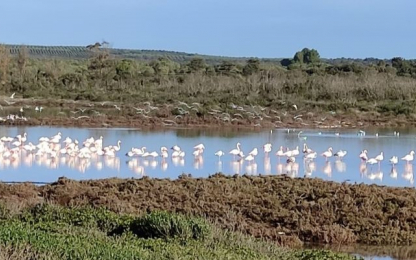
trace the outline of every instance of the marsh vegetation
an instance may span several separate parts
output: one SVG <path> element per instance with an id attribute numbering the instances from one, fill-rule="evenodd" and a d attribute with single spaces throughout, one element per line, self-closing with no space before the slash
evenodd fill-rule
<path id="1" fill-rule="evenodd" d="M 331 64 L 320 58 L 316 50 L 305 49 L 295 54 L 293 58 L 278 61 L 253 58 L 233 61 L 222 60 L 209 64 L 202 57 L 194 57 L 188 61 L 180 62 L 174 61 L 167 56 L 161 57 L 156 55 L 148 60 L 119 58 L 106 46 L 89 51 L 88 59 L 70 59 L 34 58 L 28 53 L 34 53 L 23 46 L 12 55 L 7 46 L 0 46 L 0 71 L 1 93 L 9 95 L 14 92 L 22 98 L 66 99 L 82 101 L 113 101 L 131 104 L 150 102 L 155 105 L 173 104 L 180 100 L 189 104 L 196 102 L 203 106 L 194 117 L 202 117 L 213 108 L 229 109 L 230 104 L 243 105 L 259 105 L 270 109 L 287 110 L 294 104 L 306 111 L 332 111 L 343 113 L 373 112 L 382 115 L 398 115 L 413 116 L 415 112 L 415 103 L 416 91 L 414 87 L 416 66 L 414 62 L 398 58 L 385 61 L 375 59 L 360 63 L 346 60 L 340 63 Z M 171 108 L 168 112 L 175 114 L 175 109 Z"/>
<path id="2" fill-rule="evenodd" d="M 240 233 L 223 230 L 203 219 L 185 215 L 160 211 L 138 215 L 117 214 L 103 208 L 81 207 L 62 207 L 49 204 L 38 204 L 15 212 L 6 207 L 2 207 L 0 218 L 1 259 L 171 259 L 288 259 L 355 259 L 345 254 L 333 253 L 329 251 L 319 250 L 294 250 L 282 248 L 272 243 L 256 239 Z"/>

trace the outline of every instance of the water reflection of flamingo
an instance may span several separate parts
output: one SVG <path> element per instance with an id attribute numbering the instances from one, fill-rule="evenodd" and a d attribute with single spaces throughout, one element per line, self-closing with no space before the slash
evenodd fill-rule
<path id="1" fill-rule="evenodd" d="M 166 171 L 168 167 L 168 163 L 164 160 L 162 160 L 161 165 L 161 169 L 162 171 Z"/>
<path id="2" fill-rule="evenodd" d="M 322 170 L 324 174 L 325 174 L 329 177 L 331 178 L 332 176 L 332 169 L 331 162 L 327 161 L 324 166 Z"/>
<path id="3" fill-rule="evenodd" d="M 185 160 L 181 157 L 172 157 L 172 160 L 173 164 L 175 167 L 180 166 L 184 166 L 185 164 Z"/>
<path id="4" fill-rule="evenodd" d="M 135 159 L 130 160 L 127 162 L 128 166 L 128 168 L 136 174 L 140 175 L 142 177 L 144 174 L 144 167 L 139 164 L 139 160 L 135 158 Z"/>
<path id="5" fill-rule="evenodd" d="M 247 165 L 246 166 L 245 171 L 246 169 L 247 174 L 252 175 L 257 175 L 257 163 L 255 162 L 253 163 L 251 163 Z"/>
<path id="6" fill-rule="evenodd" d="M 390 175 L 391 178 L 396 179 L 397 179 L 397 175 L 398 175 L 396 167 L 394 167 L 394 164 L 391 168 Z"/>
<path id="7" fill-rule="evenodd" d="M 346 163 L 342 161 L 338 160 L 336 160 L 335 163 L 335 168 L 337 171 L 337 172 L 341 173 L 346 172 Z"/>
<path id="8" fill-rule="evenodd" d="M 304 171 L 305 177 L 309 177 L 312 176 L 313 172 L 316 171 L 316 163 L 313 161 L 306 161 L 304 165 Z"/>
<path id="9" fill-rule="evenodd" d="M 271 166 L 270 157 L 266 156 L 264 159 L 264 171 L 266 175 L 272 174 L 271 173 Z"/>
<path id="10" fill-rule="evenodd" d="M 413 166 L 412 164 L 406 164 L 404 167 L 404 172 L 402 176 L 403 178 L 407 180 L 412 184 L 414 183 L 414 179 Z"/>
<path id="11" fill-rule="evenodd" d="M 286 174 L 292 178 L 294 178 L 298 176 L 299 166 L 299 164 L 295 162 L 290 162 L 286 164 L 286 169 L 285 167 Z"/>
<path id="12" fill-rule="evenodd" d="M 194 169 L 202 169 L 203 165 L 203 157 L 201 156 L 199 156 L 195 158 L 194 161 L 194 165 L 193 163 Z"/>
<path id="13" fill-rule="evenodd" d="M 222 172 L 223 171 L 222 167 L 222 163 L 223 162 L 219 161 L 217 163 L 217 172 Z"/>
<path id="14" fill-rule="evenodd" d="M 243 164 L 243 160 L 242 158 L 236 161 L 232 161 L 231 164 L 232 169 L 234 173 L 239 174 L 241 174 L 241 169 Z"/>
<path id="15" fill-rule="evenodd" d="M 277 170 L 277 174 L 283 174 L 283 169 L 284 165 L 282 163 L 278 163 L 276 166 Z"/>
<path id="16" fill-rule="evenodd" d="M 367 175 L 370 180 L 380 179 L 378 180 L 382 181 L 383 177 L 383 172 L 381 170 L 377 170 L 379 171 L 373 172 Z"/>

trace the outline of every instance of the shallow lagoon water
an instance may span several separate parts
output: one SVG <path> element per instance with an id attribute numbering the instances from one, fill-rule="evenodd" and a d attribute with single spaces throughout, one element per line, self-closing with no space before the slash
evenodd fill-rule
<path id="1" fill-rule="evenodd" d="M 79 140 L 80 146 L 86 138 L 103 136 L 103 146 L 114 145 L 121 139 L 121 148 L 116 157 L 96 156 L 90 159 L 82 159 L 65 156 L 55 159 L 44 156 L 39 157 L 22 151 L 18 160 L 11 160 L 0 157 L 0 180 L 8 182 L 18 182 L 27 181 L 48 183 L 55 181 L 62 176 L 77 180 L 115 177 L 126 178 L 139 178 L 145 176 L 176 179 L 182 173 L 190 174 L 194 177 L 206 177 L 217 172 L 231 175 L 236 174 L 248 174 L 252 175 L 263 174 L 287 174 L 293 177 L 318 178 L 339 182 L 362 183 L 401 187 L 414 187 L 413 166 L 402 161 L 393 168 L 388 159 L 395 154 L 400 158 L 416 148 L 416 130 L 400 130 L 400 137 L 393 135 L 394 129 L 379 129 L 367 130 L 366 136 L 357 136 L 358 130 L 295 130 L 279 129 L 258 131 L 209 129 L 167 129 L 155 131 L 143 131 L 139 129 L 31 127 L 1 127 L 0 136 L 15 136 L 26 132 L 28 135 L 26 143 L 31 142 L 37 144 L 40 137 L 50 137 L 62 132 L 62 142 L 67 136 Z M 161 146 L 171 147 L 178 144 L 186 154 L 183 160 L 169 158 L 164 161 L 160 159 L 131 158 L 124 155 L 133 147 L 147 146 L 147 151 L 160 151 Z M 304 163 L 302 151 L 294 163 L 287 163 L 285 158 L 279 159 L 275 154 L 281 145 L 293 149 L 298 145 L 301 152 L 304 143 L 319 153 L 314 162 Z M 241 148 L 246 155 L 254 148 L 258 148 L 259 153 L 252 164 L 232 157 L 228 152 L 235 148 L 237 142 L 241 142 Z M 368 149 L 368 157 L 373 157 L 384 151 L 384 160 L 381 164 L 371 166 L 361 162 L 359 155 L 363 149 Z M 333 157 L 326 162 L 324 157 L 318 156 L 332 146 L 335 153 L 340 149 L 348 151 L 342 162 Z M 194 146 L 202 142 L 206 148 L 202 157 L 195 159 L 192 154 Z M 263 153 L 263 145 L 270 142 L 273 146 L 272 151 L 268 157 Z M 226 153 L 220 160 L 213 154 L 220 149 Z M 386 256 L 366 258 L 367 259 L 394 259 Z"/>
<path id="2" fill-rule="evenodd" d="M 145 176 L 176 179 L 182 173 L 190 174 L 194 177 L 206 177 L 217 172 L 231 174 L 287 174 L 294 177 L 318 178 L 340 182 L 375 184 L 399 187 L 414 187 L 413 166 L 402 161 L 393 168 L 388 159 L 395 154 L 400 158 L 416 148 L 416 133 L 401 131 L 399 137 L 393 135 L 393 130 L 368 130 L 366 136 L 357 136 L 358 130 L 349 130 L 340 132 L 333 130 L 302 130 L 301 135 L 298 130 L 269 130 L 253 132 L 247 131 L 208 129 L 176 129 L 153 131 L 143 131 L 135 129 L 60 128 L 54 127 L 3 127 L 0 131 L 0 136 L 15 136 L 26 132 L 28 135 L 26 143 L 31 142 L 37 144 L 40 137 L 44 136 L 49 137 L 61 132 L 63 141 L 67 136 L 80 141 L 80 147 L 86 138 L 103 136 L 103 146 L 114 145 L 121 139 L 121 148 L 116 157 L 96 156 L 90 159 L 82 159 L 62 156 L 58 159 L 52 159 L 47 156 L 38 157 L 23 151 L 17 160 L 0 158 L 0 181 L 11 181 L 53 182 L 61 175 L 75 180 L 115 177 L 128 178 Z M 148 151 L 160 151 L 161 146 L 171 147 L 178 144 L 186 154 L 183 160 L 168 157 L 164 162 L 161 158 L 147 159 L 138 157 L 132 158 L 125 155 L 132 147 L 146 146 Z M 285 158 L 279 159 L 275 154 L 280 146 L 302 149 L 304 143 L 318 153 L 318 158 L 311 162 L 304 162 L 302 151 L 294 163 L 287 163 Z M 259 153 L 252 163 L 234 157 L 228 152 L 235 148 L 237 142 L 241 142 L 241 149 L 246 155 L 254 148 L 258 148 Z M 384 151 L 384 160 L 380 165 L 367 165 L 358 158 L 362 149 L 368 149 L 368 157 L 373 157 Z M 319 155 L 331 146 L 335 152 L 341 149 L 348 152 L 342 161 L 332 157 L 326 162 L 324 157 Z M 193 147 L 202 142 L 206 148 L 202 156 L 196 159 L 192 155 Z M 273 144 L 272 152 L 267 157 L 263 151 L 263 145 L 269 142 Z M 220 149 L 226 153 L 220 160 L 213 154 Z M 380 133 L 377 138 L 374 133 Z"/>

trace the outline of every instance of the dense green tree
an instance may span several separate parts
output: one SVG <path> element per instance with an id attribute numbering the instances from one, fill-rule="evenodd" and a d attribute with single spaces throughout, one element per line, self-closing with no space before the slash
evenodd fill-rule
<path id="1" fill-rule="evenodd" d="M 317 50 L 305 48 L 300 51 L 296 52 L 296 53 L 294 56 L 293 61 L 296 63 L 306 63 L 304 64 L 319 63 L 320 61 L 320 56 Z"/>
<path id="2" fill-rule="evenodd" d="M 311 63 L 319 63 L 320 61 L 320 56 L 317 50 L 313 49 L 310 50 L 306 48 L 302 51 L 304 51 L 304 63 L 310 64 Z"/>
<path id="3" fill-rule="evenodd" d="M 296 63 L 303 63 L 304 59 L 304 55 L 303 51 L 299 51 L 297 52 L 296 52 L 293 58 L 293 61 Z"/>

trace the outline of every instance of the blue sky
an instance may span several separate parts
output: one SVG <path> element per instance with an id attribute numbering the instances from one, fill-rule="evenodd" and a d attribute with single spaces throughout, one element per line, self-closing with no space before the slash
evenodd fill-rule
<path id="1" fill-rule="evenodd" d="M 0 43 L 39 45 L 85 45 L 106 39 L 115 48 L 168 50 L 195 53 L 228 56 L 265 57 L 292 57 L 295 52 L 305 47 L 317 49 L 322 57 L 331 58 L 340 57 L 363 58 L 367 57 L 386 58 L 396 57 L 415 58 L 416 44 L 416 14 L 416 1 L 411 0 L 249 0 L 86 0 L 3 0 L 1 5 L 0 26 Z"/>

